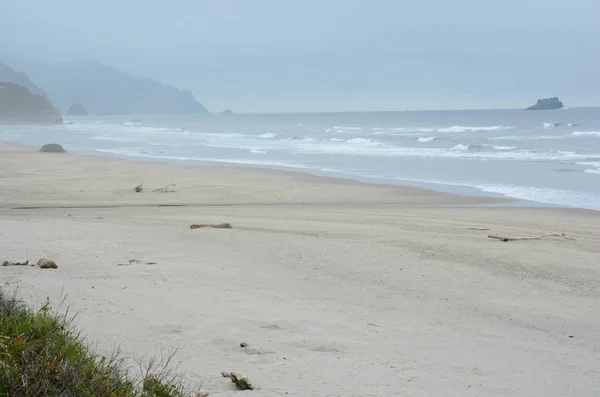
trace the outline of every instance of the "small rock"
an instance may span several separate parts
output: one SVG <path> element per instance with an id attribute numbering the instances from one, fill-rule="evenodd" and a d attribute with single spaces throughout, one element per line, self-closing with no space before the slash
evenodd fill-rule
<path id="1" fill-rule="evenodd" d="M 245 348 L 249 347 L 249 346 L 246 342 L 242 342 L 241 344 L 240 342 L 240 347 Z"/>
<path id="2" fill-rule="evenodd" d="M 198 392 L 195 397 L 208 397 L 209 395 L 209 393 L 205 390 L 202 390 L 198 391 Z"/>
<path id="3" fill-rule="evenodd" d="M 58 144 L 53 143 L 51 144 L 46 144 L 41 147 L 40 152 L 55 153 L 65 153 L 66 151 L 62 146 Z"/>
<path id="4" fill-rule="evenodd" d="M 45 258 L 41 258 L 37 263 L 38 266 L 43 269 L 56 269 L 58 268 L 57 264 L 53 261 Z"/>

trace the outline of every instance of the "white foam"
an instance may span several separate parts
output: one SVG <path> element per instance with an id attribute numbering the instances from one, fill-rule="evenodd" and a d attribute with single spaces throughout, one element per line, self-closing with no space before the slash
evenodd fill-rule
<path id="1" fill-rule="evenodd" d="M 258 149 L 250 149 L 251 153 L 258 154 L 265 154 L 266 152 L 266 151 Z"/>
<path id="2" fill-rule="evenodd" d="M 172 156 L 161 154 L 144 152 L 138 149 L 95 149 L 96 152 L 106 153 L 121 156 L 160 160 L 183 161 L 210 162 L 252 165 L 290 168 L 299 169 L 311 169 L 311 167 L 301 164 L 290 162 L 283 162 L 264 160 L 236 159 L 226 159 L 202 157 L 178 156 Z"/>
<path id="3" fill-rule="evenodd" d="M 558 140 L 562 139 L 571 138 L 571 135 L 549 136 L 539 136 L 524 135 L 520 136 L 507 136 L 491 137 L 487 138 L 488 140 L 499 141 L 507 140 L 512 141 L 527 141 L 534 140 L 532 141 L 539 140 Z"/>
<path id="4" fill-rule="evenodd" d="M 571 134 L 574 136 L 599 136 L 600 138 L 600 131 L 576 131 Z"/>
<path id="5" fill-rule="evenodd" d="M 334 126 L 329 129 L 326 130 L 326 132 L 331 132 L 343 134 L 344 133 L 355 133 L 359 132 L 364 128 L 360 127 L 338 126 Z"/>
<path id="6" fill-rule="evenodd" d="M 93 136 L 89 139 L 96 140 L 108 141 L 125 143 L 128 142 L 136 142 L 137 140 L 133 138 L 129 137 L 125 137 L 109 136 L 105 135 L 103 136 Z"/>
<path id="7" fill-rule="evenodd" d="M 547 129 L 559 127 L 561 124 L 562 123 L 545 122 L 542 126 Z"/>
<path id="8" fill-rule="evenodd" d="M 381 145 L 381 142 L 376 141 L 363 138 L 354 138 L 346 140 L 346 143 L 357 145 L 376 146 Z"/>
<path id="9" fill-rule="evenodd" d="M 264 133 L 260 135 L 259 136 L 259 137 L 264 138 L 273 138 L 277 136 L 278 135 L 270 132 L 267 133 Z"/>
<path id="10" fill-rule="evenodd" d="M 600 176 L 600 162 L 576 162 L 575 164 L 579 165 L 590 166 L 595 167 L 590 169 L 585 169 L 584 172 L 589 173 L 595 174 L 599 174 Z"/>
<path id="11" fill-rule="evenodd" d="M 513 150 L 518 148 L 514 146 L 513 146 L 492 146 L 493 149 L 500 150 Z"/>
<path id="12" fill-rule="evenodd" d="M 467 145 L 458 144 L 451 148 L 452 151 L 461 151 L 468 150 L 469 148 L 469 146 Z"/>
<path id="13" fill-rule="evenodd" d="M 436 137 L 421 137 L 417 139 L 418 142 L 423 143 L 430 142 L 436 139 Z"/>
<path id="14" fill-rule="evenodd" d="M 446 128 L 441 128 L 437 129 L 438 132 L 445 133 L 451 133 L 472 132 L 485 131 L 485 132 L 509 130 L 513 128 L 508 126 L 485 126 L 481 127 L 471 126 L 462 126 L 456 125 L 458 126 L 454 126 Z"/>

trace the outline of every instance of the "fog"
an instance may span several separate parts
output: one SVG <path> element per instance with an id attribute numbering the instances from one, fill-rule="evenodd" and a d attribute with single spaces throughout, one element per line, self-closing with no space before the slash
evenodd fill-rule
<path id="1" fill-rule="evenodd" d="M 600 3 L 596 0 L 515 0 L 493 1 L 469 0 L 311 0 L 295 1 L 273 0 L 181 0 L 163 1 L 1 0 L 0 5 L 0 51 L 51 62 L 97 60 L 132 74 L 148 77 L 191 90 L 200 101 L 213 111 L 229 108 L 242 112 L 389 110 L 420 109 L 505 108 L 523 107 L 544 96 L 560 96 L 567 106 L 597 105 L 600 82 L 596 77 L 600 64 L 600 23 Z"/>

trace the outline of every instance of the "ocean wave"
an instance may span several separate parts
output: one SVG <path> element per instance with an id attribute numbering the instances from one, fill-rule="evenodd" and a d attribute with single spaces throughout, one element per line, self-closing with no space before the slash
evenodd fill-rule
<path id="1" fill-rule="evenodd" d="M 305 136 L 296 136 L 291 138 L 288 140 L 299 142 L 314 142 L 315 140 L 314 138 Z"/>
<path id="2" fill-rule="evenodd" d="M 513 129 L 513 127 L 505 126 L 485 126 L 481 127 L 465 126 L 461 126 L 457 125 L 452 127 L 444 128 L 438 128 L 436 131 L 443 133 L 450 133 L 473 132 L 483 131 L 487 132 L 496 131 L 501 131 Z"/>
<path id="3" fill-rule="evenodd" d="M 594 168 L 585 169 L 584 172 L 589 173 L 595 174 L 599 174 L 600 176 L 600 162 L 593 161 L 595 162 L 577 162 L 574 164 L 586 166 L 591 166 Z"/>
<path id="4" fill-rule="evenodd" d="M 492 146 L 493 149 L 498 150 L 514 150 L 518 148 L 514 146 L 513 146 Z"/>
<path id="5" fill-rule="evenodd" d="M 356 133 L 362 130 L 363 129 L 362 127 L 342 126 L 333 126 L 333 127 L 326 129 L 326 132 L 341 133 L 339 134 L 346 133 Z"/>
<path id="6" fill-rule="evenodd" d="M 436 139 L 436 137 L 421 137 L 417 139 L 418 142 L 423 143 L 430 142 Z"/>
<path id="7" fill-rule="evenodd" d="M 344 141 L 347 143 L 356 145 L 377 146 L 382 145 L 382 143 L 378 141 L 362 138 L 354 138 Z"/>
<path id="8" fill-rule="evenodd" d="M 561 123 L 548 122 L 544 122 L 542 125 L 543 128 L 547 129 L 556 128 L 562 125 L 561 124 Z"/>
<path id="9" fill-rule="evenodd" d="M 481 145 L 468 145 L 458 144 L 456 145 L 449 150 L 454 151 L 477 151 L 477 152 L 485 150 L 485 146 Z"/>
<path id="10" fill-rule="evenodd" d="M 266 152 L 266 151 L 258 149 L 251 149 L 250 152 L 256 154 L 265 154 Z"/>
<path id="11" fill-rule="evenodd" d="M 576 136 L 599 136 L 600 138 L 600 131 L 576 131 L 571 134 L 571 135 Z"/>
<path id="12" fill-rule="evenodd" d="M 571 135 L 549 136 L 540 136 L 523 135 L 519 136 L 509 136 L 489 137 L 485 139 L 496 141 L 502 141 L 506 140 L 511 141 L 524 141 L 547 140 L 557 140 L 571 138 Z"/>
<path id="13" fill-rule="evenodd" d="M 268 133 L 264 133 L 260 135 L 259 136 L 259 137 L 264 138 L 273 138 L 277 136 L 277 134 L 269 132 Z"/>

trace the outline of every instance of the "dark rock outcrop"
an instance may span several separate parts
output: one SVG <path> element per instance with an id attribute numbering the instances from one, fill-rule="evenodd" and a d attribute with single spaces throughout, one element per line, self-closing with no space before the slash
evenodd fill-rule
<path id="1" fill-rule="evenodd" d="M 4 82 L 0 82 L 0 123 L 11 124 L 58 124 L 62 123 L 62 118 L 59 111 L 46 99 L 38 95 L 32 93 L 25 87 L 14 83 Z"/>
<path id="2" fill-rule="evenodd" d="M 77 103 L 72 105 L 69 109 L 67 113 L 67 115 L 74 116 L 87 116 L 87 112 L 84 107 L 81 104 Z"/>
<path id="3" fill-rule="evenodd" d="M 58 144 L 53 143 L 51 144 L 46 144 L 41 147 L 40 152 L 55 153 L 65 153 L 66 151 L 62 146 Z"/>
<path id="4" fill-rule="evenodd" d="M 558 97 L 551 97 L 553 98 L 538 99 L 536 104 L 526 109 L 527 110 L 551 110 L 560 109 L 564 107 L 563 103 L 560 101 Z"/>

